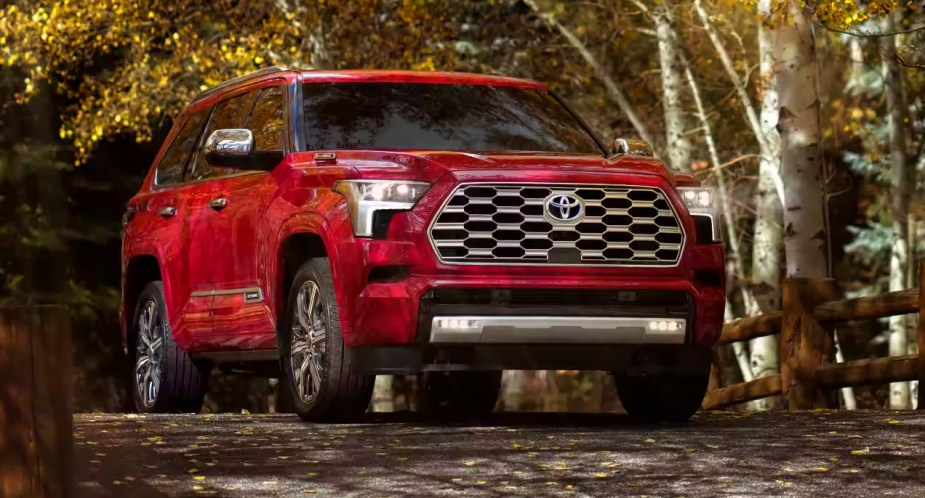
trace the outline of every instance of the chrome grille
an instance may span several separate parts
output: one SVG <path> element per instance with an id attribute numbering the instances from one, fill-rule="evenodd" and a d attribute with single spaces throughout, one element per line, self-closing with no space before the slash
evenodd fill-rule
<path id="1" fill-rule="evenodd" d="M 684 232 L 666 196 L 660 189 L 648 187 L 557 184 L 466 184 L 458 187 L 450 196 L 430 228 L 430 239 L 440 260 L 447 263 L 492 263 L 556 265 L 671 266 L 678 264 L 684 240 Z M 547 201 L 560 195 L 569 195 L 580 200 L 583 205 L 583 218 L 570 222 L 556 220 L 547 210 Z"/>

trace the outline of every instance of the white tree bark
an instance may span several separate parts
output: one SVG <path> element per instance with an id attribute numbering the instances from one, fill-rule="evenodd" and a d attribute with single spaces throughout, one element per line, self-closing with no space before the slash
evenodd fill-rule
<path id="1" fill-rule="evenodd" d="M 634 127 L 640 138 L 656 147 L 657 145 L 644 122 L 638 115 L 619 86 L 611 77 L 600 62 L 571 30 L 558 21 L 552 14 L 543 12 L 533 0 L 525 0 L 526 4 L 535 12 L 541 16 L 563 36 L 579 53 L 592 70 L 594 74 L 604 85 L 609 97 L 615 102 L 622 112 Z"/>
<path id="2" fill-rule="evenodd" d="M 375 380 L 372 401 L 372 411 L 378 413 L 385 413 L 395 411 L 394 400 L 394 391 L 393 386 L 394 376 L 390 375 L 378 375 Z"/>
<path id="3" fill-rule="evenodd" d="M 815 40 L 811 25 L 796 2 L 788 2 L 788 18 L 775 23 L 773 35 L 775 61 L 777 65 L 776 80 L 780 102 L 779 123 L 778 128 L 781 134 L 782 157 L 781 176 L 787 188 L 784 213 L 785 248 L 787 264 L 787 275 L 791 277 L 825 277 L 828 272 L 827 261 L 824 183 L 820 145 L 821 136 Z"/>
<path id="4" fill-rule="evenodd" d="M 899 66 L 895 58 L 897 36 L 881 37 L 880 42 L 884 88 L 887 99 L 890 143 L 891 178 L 892 246 L 890 262 L 889 291 L 895 291 L 907 288 L 907 276 L 909 268 L 910 256 L 908 222 L 911 178 L 906 151 L 904 114 L 905 106 L 902 90 L 902 80 Z M 908 337 L 906 315 L 889 317 L 889 356 L 900 356 L 908 353 Z M 911 409 L 910 386 L 908 382 L 897 382 L 890 385 L 889 407 L 895 409 Z M 892 15 L 886 15 L 882 23 L 882 29 L 884 33 L 895 32 L 895 23 Z"/>
<path id="5" fill-rule="evenodd" d="M 528 379 L 525 371 L 519 370 L 505 370 L 502 374 L 502 392 L 501 394 L 503 406 L 505 411 L 514 411 L 522 409 L 526 390 L 525 385 Z"/>
<path id="6" fill-rule="evenodd" d="M 688 129 L 682 100 L 681 75 L 681 65 L 678 53 L 678 42 L 671 9 L 666 1 L 662 1 L 653 11 L 652 16 L 655 23 L 658 48 L 663 95 L 662 99 L 665 119 L 666 145 L 668 164 L 674 169 L 681 171 L 690 171 L 691 143 L 686 133 Z"/>
<path id="7" fill-rule="evenodd" d="M 722 63 L 725 71 L 732 82 L 746 115 L 746 119 L 755 135 L 762 156 L 767 157 L 777 156 L 777 152 L 769 150 L 764 131 L 748 91 L 747 81 L 736 72 L 733 61 L 729 55 L 709 14 L 703 6 L 700 0 L 695 0 L 694 5 L 702 24 Z M 768 171 L 761 170 L 762 174 L 769 175 L 779 198 L 783 202 L 785 198 L 784 184 L 779 172 L 776 168 Z M 766 165 L 762 164 L 762 168 Z"/>
<path id="8" fill-rule="evenodd" d="M 778 91 L 774 79 L 773 45 L 770 32 L 761 21 L 770 11 L 770 0 L 761 0 L 758 5 L 759 21 L 758 43 L 759 47 L 759 79 L 761 102 L 759 143 L 763 142 L 761 148 L 758 187 L 756 195 L 756 214 L 752 252 L 752 265 L 751 280 L 756 309 L 748 311 L 750 315 L 780 309 L 780 252 L 782 221 L 781 203 L 775 185 L 775 178 L 780 167 L 780 136 L 777 130 L 779 107 Z M 779 373 L 778 335 L 753 339 L 749 344 L 751 369 L 757 379 Z M 758 409 L 771 409 L 779 406 L 779 398 L 771 397 L 756 403 Z"/>

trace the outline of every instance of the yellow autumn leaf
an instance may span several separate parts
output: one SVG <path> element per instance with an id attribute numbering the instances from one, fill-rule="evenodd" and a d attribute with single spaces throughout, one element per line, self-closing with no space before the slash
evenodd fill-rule
<path id="1" fill-rule="evenodd" d="M 595 477 L 600 478 L 605 478 L 609 475 L 603 472 L 601 472 L 596 474 L 595 473 Z"/>
<path id="2" fill-rule="evenodd" d="M 471 466 L 470 467 L 475 465 L 475 462 L 473 461 L 467 461 L 463 463 L 465 464 L 463 465 L 467 466 Z"/>
<path id="3" fill-rule="evenodd" d="M 197 475 L 193 476 L 193 479 L 199 481 L 203 481 L 205 480 L 205 476 L 201 475 Z"/>
<path id="4" fill-rule="evenodd" d="M 871 448 L 867 447 L 866 448 L 858 450 L 852 450 L 851 453 L 853 455 L 859 455 L 868 454 L 870 453 L 870 449 Z"/>

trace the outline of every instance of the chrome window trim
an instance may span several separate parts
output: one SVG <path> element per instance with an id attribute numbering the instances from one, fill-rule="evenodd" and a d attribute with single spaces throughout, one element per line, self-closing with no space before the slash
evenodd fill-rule
<path id="1" fill-rule="evenodd" d="M 581 183 L 567 182 L 503 182 L 478 181 L 458 183 L 445 198 L 438 209 L 433 213 L 432 218 L 427 227 L 427 238 L 436 259 L 441 264 L 456 266 L 493 266 L 516 267 L 520 266 L 539 267 L 581 267 L 614 268 L 677 268 L 683 259 L 688 240 L 688 235 L 678 210 L 664 189 L 658 186 L 623 184 Z M 670 209 L 677 220 L 682 235 L 682 239 L 677 260 L 674 264 L 635 264 L 593 263 L 564 264 L 519 262 L 515 263 L 494 261 L 488 262 L 471 262 L 449 261 L 444 260 L 440 254 L 432 235 L 433 229 L 438 219 L 451 200 L 459 190 L 472 185 L 497 186 L 573 186 L 579 188 L 609 188 L 613 187 L 636 188 L 646 188 L 659 191 L 665 198 Z"/>

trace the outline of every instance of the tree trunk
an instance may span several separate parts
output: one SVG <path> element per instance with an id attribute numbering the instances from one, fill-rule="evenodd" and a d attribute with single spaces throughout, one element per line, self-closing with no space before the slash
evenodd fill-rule
<path id="1" fill-rule="evenodd" d="M 904 114 L 905 106 L 902 90 L 902 80 L 899 66 L 895 57 L 897 36 L 881 37 L 880 42 L 884 88 L 887 99 L 890 143 L 891 179 L 892 248 L 890 262 L 889 291 L 895 291 L 907 288 L 907 278 L 910 256 L 908 222 L 911 178 L 906 152 Z M 907 327 L 906 315 L 889 317 L 889 356 L 900 356 L 908 353 Z M 890 389 L 889 406 L 894 409 L 911 409 L 910 386 L 908 382 L 891 383 Z M 884 17 L 882 28 L 884 32 L 895 32 L 895 24 L 892 14 Z"/>
<path id="2" fill-rule="evenodd" d="M 758 188 L 756 196 L 756 215 L 752 253 L 751 287 L 756 309 L 748 310 L 749 316 L 780 309 L 780 254 L 782 214 L 774 180 L 780 166 L 780 136 L 777 130 L 779 107 L 778 91 L 774 79 L 773 45 L 770 30 L 759 21 L 759 73 L 761 108 L 759 125 L 764 144 L 761 148 Z M 778 336 L 755 338 L 749 344 L 751 369 L 756 379 L 779 373 Z M 752 405 L 759 409 L 771 409 L 779 406 L 779 399 L 775 397 L 757 401 Z M 759 16 L 764 17 L 770 13 L 770 0 L 763 0 L 758 4 Z"/>
<path id="3" fill-rule="evenodd" d="M 824 184 L 820 143 L 821 138 L 815 40 L 811 25 L 796 2 L 788 2 L 788 18 L 776 22 L 773 35 L 775 61 L 777 65 L 776 80 L 780 102 L 778 129 L 781 135 L 782 157 L 781 175 L 787 188 L 784 213 L 785 247 L 787 263 L 787 276 L 792 277 L 824 277 L 828 274 L 827 258 Z"/>
<path id="4" fill-rule="evenodd" d="M 523 409 L 525 393 L 525 386 L 527 379 L 525 371 L 519 370 L 505 370 L 502 375 L 502 402 L 504 411 L 515 411 Z"/>
<path id="5" fill-rule="evenodd" d="M 394 394 L 394 376 L 390 375 L 378 375 L 375 380 L 372 401 L 371 411 L 377 413 L 386 413 L 395 411 Z"/>
<path id="6" fill-rule="evenodd" d="M 670 8 L 667 2 L 661 2 L 654 12 L 653 17 L 656 27 L 663 95 L 663 104 L 665 119 L 666 144 L 668 164 L 674 169 L 680 171 L 690 171 L 691 143 L 686 134 L 687 130 L 685 115 L 682 101 L 681 74 L 682 70 L 678 52 L 678 42 Z"/>

